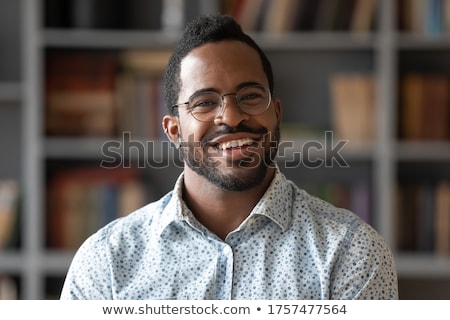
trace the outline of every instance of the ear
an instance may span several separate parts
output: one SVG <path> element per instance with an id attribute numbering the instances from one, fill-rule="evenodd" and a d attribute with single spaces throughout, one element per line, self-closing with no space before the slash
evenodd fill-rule
<path id="1" fill-rule="evenodd" d="M 180 131 L 179 121 L 178 117 L 177 117 L 173 115 L 165 115 L 163 118 L 162 124 L 163 130 L 169 140 L 170 141 L 176 145 L 179 143 L 179 139 Z"/>
<path id="2" fill-rule="evenodd" d="M 281 103 L 280 99 L 277 98 L 273 100 L 274 108 L 276 115 L 278 124 L 280 125 L 282 120 L 282 110 Z"/>

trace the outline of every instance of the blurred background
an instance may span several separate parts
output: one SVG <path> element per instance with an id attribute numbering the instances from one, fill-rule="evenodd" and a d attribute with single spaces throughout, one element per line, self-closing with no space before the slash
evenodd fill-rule
<path id="1" fill-rule="evenodd" d="M 75 251 L 87 236 L 116 217 L 125 215 L 144 204 L 157 199 L 170 190 L 181 169 L 179 157 L 161 132 L 161 116 L 166 113 L 162 100 L 161 77 L 170 54 L 186 22 L 200 14 L 220 12 L 232 14 L 263 48 L 271 60 L 275 75 L 275 95 L 281 99 L 283 108 L 282 143 L 277 161 L 286 175 L 304 189 L 337 205 L 351 209 L 381 233 L 393 250 L 398 270 L 401 299 L 450 299 L 450 0 L 102 0 L 0 0 L 0 299 L 57 299 L 68 267 Z"/>

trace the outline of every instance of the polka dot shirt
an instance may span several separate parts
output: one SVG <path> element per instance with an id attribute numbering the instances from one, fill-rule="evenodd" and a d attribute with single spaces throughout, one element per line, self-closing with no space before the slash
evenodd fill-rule
<path id="1" fill-rule="evenodd" d="M 398 299 L 397 276 L 392 255 L 386 243 L 375 230 L 352 213 L 334 206 L 308 194 L 296 186 L 277 170 L 271 185 L 246 220 L 223 241 L 198 222 L 182 200 L 183 173 L 179 178 L 173 190 L 158 201 L 149 204 L 126 217 L 117 219 L 88 238 L 77 252 L 70 266 L 60 299 L 215 299 L 257 299 L 261 300 L 294 299 Z"/>

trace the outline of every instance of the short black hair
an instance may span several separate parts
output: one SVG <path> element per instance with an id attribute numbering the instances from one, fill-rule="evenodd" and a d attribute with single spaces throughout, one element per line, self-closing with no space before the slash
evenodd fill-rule
<path id="1" fill-rule="evenodd" d="M 177 113 L 172 110 L 172 106 L 178 102 L 179 93 L 181 85 L 180 80 L 180 66 L 182 59 L 188 55 L 192 50 L 207 43 L 229 40 L 235 40 L 243 42 L 256 50 L 260 56 L 263 68 L 268 80 L 270 92 L 273 94 L 273 88 L 274 84 L 272 68 L 270 62 L 265 54 L 262 50 L 250 36 L 243 32 L 239 24 L 238 24 L 231 15 L 218 14 L 214 15 L 203 15 L 189 22 L 186 26 L 181 39 L 175 48 L 170 59 L 163 78 L 164 86 L 165 102 L 170 114 Z"/>

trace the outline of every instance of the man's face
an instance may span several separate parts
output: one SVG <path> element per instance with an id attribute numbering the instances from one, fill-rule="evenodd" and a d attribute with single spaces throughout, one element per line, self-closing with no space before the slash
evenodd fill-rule
<path id="1" fill-rule="evenodd" d="M 246 190 L 256 186 L 262 182 L 272 161 L 276 154 L 276 147 L 279 140 L 280 104 L 278 100 L 271 101 L 268 109 L 260 115 L 248 115 L 242 112 L 236 102 L 234 95 L 224 96 L 224 106 L 213 120 L 206 122 L 197 121 L 190 113 L 189 106 L 179 106 L 178 133 L 181 144 L 181 151 L 186 167 L 215 185 L 226 190 L 235 191 Z M 195 49 L 181 61 L 180 75 L 181 85 L 178 103 L 188 101 L 193 94 L 206 89 L 214 91 L 221 95 L 236 93 L 239 88 L 246 84 L 258 84 L 268 88 L 268 81 L 263 69 L 260 57 L 255 50 L 244 43 L 236 41 L 223 41 L 216 43 L 210 43 Z"/>

